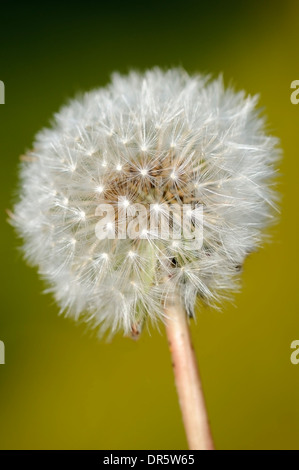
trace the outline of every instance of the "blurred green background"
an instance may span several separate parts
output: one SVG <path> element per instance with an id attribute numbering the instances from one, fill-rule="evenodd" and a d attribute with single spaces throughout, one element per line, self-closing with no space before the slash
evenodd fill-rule
<path id="1" fill-rule="evenodd" d="M 11 207 L 17 183 L 18 156 L 31 146 L 35 133 L 49 122 L 52 115 L 66 100 L 77 92 L 105 85 L 114 69 L 125 73 L 132 67 L 142 70 L 157 65 L 164 67 L 181 65 L 191 72 L 224 73 L 225 81 L 252 94 L 260 93 L 260 104 L 266 109 L 272 133 L 280 137 L 284 152 L 280 190 L 283 194 L 281 223 L 272 230 L 273 242 L 246 261 L 243 277 L 243 291 L 235 297 L 235 305 L 225 305 L 221 313 L 207 309 L 200 311 L 192 331 L 199 362 L 215 442 L 218 449 L 299 449 L 299 367 L 290 363 L 291 341 L 299 339 L 298 238 L 298 177 L 299 107 L 290 102 L 290 83 L 299 77 L 298 47 L 299 43 L 299 3 L 295 1 L 208 2 L 174 1 L 170 2 L 141 2 L 23 3 L 1 4 L 0 58 L 0 78 L 6 85 L 6 104 L 0 106 L 1 198 L 1 297 L 0 338 L 6 345 L 6 365 L 0 365 L 0 449 L 185 449 L 186 445 L 174 384 L 168 348 L 163 329 L 144 333 L 138 342 L 119 336 L 107 345 L 84 333 L 84 329 L 57 315 L 58 309 L 50 297 L 42 294 L 43 286 L 35 271 L 26 266 L 16 248 L 19 243 L 6 220 L 5 210 Z"/>

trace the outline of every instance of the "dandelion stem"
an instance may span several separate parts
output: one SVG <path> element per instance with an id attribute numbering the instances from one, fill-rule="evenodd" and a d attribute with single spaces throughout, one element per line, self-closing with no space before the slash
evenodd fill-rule
<path id="1" fill-rule="evenodd" d="M 214 450 L 213 440 L 211 434 L 207 412 L 196 358 L 192 344 L 187 315 L 180 301 L 178 300 L 165 308 L 165 312 L 167 316 L 166 325 L 166 329 L 173 366 L 177 391 L 188 443 L 190 450 Z"/>

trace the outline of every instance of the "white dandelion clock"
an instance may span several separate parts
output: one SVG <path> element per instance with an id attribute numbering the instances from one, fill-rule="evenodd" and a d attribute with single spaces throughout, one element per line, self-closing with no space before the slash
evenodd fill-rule
<path id="1" fill-rule="evenodd" d="M 196 301 L 217 305 L 228 293 L 236 290 L 240 273 L 245 257 L 259 246 L 264 236 L 263 229 L 273 220 L 275 164 L 279 156 L 277 139 L 266 134 L 264 120 L 256 109 L 257 99 L 224 87 L 221 78 L 210 82 L 206 76 L 190 76 L 182 70 L 176 69 L 163 72 L 157 68 L 142 74 L 132 72 L 127 76 L 113 75 L 111 84 L 105 88 L 89 92 L 72 101 L 55 115 L 52 128 L 43 130 L 36 136 L 33 149 L 22 162 L 20 199 L 15 207 L 12 222 L 24 240 L 24 254 L 31 264 L 36 265 L 63 311 L 76 320 L 85 320 L 102 335 L 107 330 L 112 334 L 119 330 L 137 336 L 145 323 L 162 319 L 166 322 L 168 334 L 177 368 L 177 384 L 182 404 L 183 415 L 191 448 L 213 448 L 200 391 L 192 402 L 190 387 L 199 389 L 199 379 L 194 367 L 187 328 L 187 317 L 193 317 Z"/>

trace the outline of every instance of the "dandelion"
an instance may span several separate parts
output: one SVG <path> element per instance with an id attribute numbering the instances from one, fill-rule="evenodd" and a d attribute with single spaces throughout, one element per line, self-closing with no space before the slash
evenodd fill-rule
<path id="1" fill-rule="evenodd" d="M 273 186 L 276 162 L 279 156 L 276 138 L 266 134 L 264 119 L 256 108 L 258 99 L 224 86 L 221 78 L 213 80 L 201 75 L 190 76 L 180 69 L 165 71 L 156 68 L 143 74 L 132 72 L 127 76 L 113 75 L 111 84 L 104 88 L 89 92 L 71 101 L 55 115 L 53 126 L 37 134 L 33 148 L 22 161 L 20 198 L 11 221 L 24 241 L 23 251 L 27 260 L 38 268 L 63 312 L 77 320 L 84 320 L 101 335 L 107 331 L 113 334 L 120 330 L 136 338 L 145 324 L 161 319 L 165 322 L 174 361 L 177 386 L 190 448 L 213 448 L 212 441 L 188 328 L 189 318 L 194 316 L 196 303 L 219 305 L 222 299 L 237 289 L 241 268 L 247 255 L 259 247 L 264 238 L 264 228 L 272 221 L 276 198 Z M 201 244 L 190 245 L 175 207 L 188 206 L 186 213 L 194 230 L 201 225 L 203 236 Z M 102 236 L 96 236 L 100 205 L 111 206 L 117 219 L 100 224 Z M 152 207 L 142 218 L 144 225 L 138 230 L 141 218 L 128 222 L 125 216 L 136 216 L 136 204 Z M 159 236 L 151 229 L 150 221 L 159 220 L 163 229 Z M 129 224 L 135 237 L 123 236 Z M 117 238 L 108 238 L 117 225 Z M 198 206 L 202 206 L 202 220 L 198 214 Z M 167 236 L 169 228 L 173 236 Z"/>

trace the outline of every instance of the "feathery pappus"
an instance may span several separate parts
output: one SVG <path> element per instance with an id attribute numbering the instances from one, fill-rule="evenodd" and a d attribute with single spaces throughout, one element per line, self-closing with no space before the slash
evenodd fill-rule
<path id="1" fill-rule="evenodd" d="M 279 155 L 278 139 L 267 134 L 265 122 L 256 106 L 258 99 L 225 87 L 221 77 L 213 80 L 203 75 L 191 76 L 181 69 L 162 70 L 155 68 L 144 73 L 131 72 L 126 76 L 115 74 L 107 87 L 88 92 L 72 100 L 55 115 L 52 126 L 38 133 L 32 149 L 21 164 L 21 190 L 11 221 L 24 241 L 23 249 L 26 259 L 38 269 L 63 312 L 77 320 L 84 320 L 101 335 L 107 330 L 112 334 L 121 329 L 126 334 L 138 335 L 147 320 L 156 321 L 163 318 L 163 305 L 179 295 L 188 315 L 193 316 L 197 300 L 214 305 L 237 288 L 241 268 L 247 255 L 259 246 L 264 236 L 264 228 L 273 221 L 276 195 L 273 185 Z M 104 223 L 110 207 L 115 218 Z M 178 211 L 180 207 L 185 208 L 185 220 Z M 152 229 L 153 221 L 158 221 L 156 225 L 161 231 Z M 184 230 L 187 220 L 191 228 L 189 232 Z"/>

